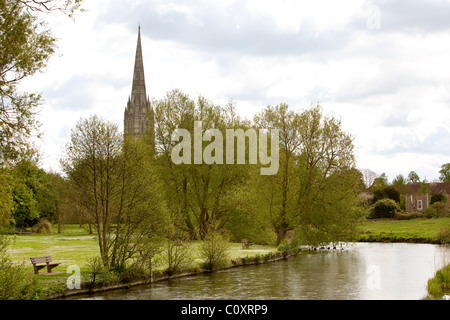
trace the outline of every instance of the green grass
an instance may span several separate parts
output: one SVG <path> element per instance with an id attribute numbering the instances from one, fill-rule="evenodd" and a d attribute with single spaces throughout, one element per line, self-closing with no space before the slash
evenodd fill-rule
<path id="1" fill-rule="evenodd" d="M 359 241 L 368 241 L 387 240 L 392 239 L 393 241 L 412 240 L 424 240 L 428 242 L 438 242 L 438 235 L 441 230 L 445 228 L 450 228 L 450 217 L 436 219 L 436 218 L 429 219 L 425 218 L 406 220 L 392 220 L 386 219 L 368 220 L 360 224 L 361 236 Z"/>
<path id="2" fill-rule="evenodd" d="M 89 234 L 87 230 L 76 225 L 67 225 L 61 234 L 56 233 L 56 227 L 53 227 L 52 234 L 43 235 L 37 234 L 28 234 L 9 236 L 10 244 L 8 247 L 9 256 L 18 263 L 22 263 L 31 270 L 34 270 L 29 257 L 45 256 L 50 255 L 55 262 L 62 263 L 52 271 L 56 274 L 48 275 L 35 275 L 36 283 L 39 291 L 44 292 L 44 295 L 55 292 L 61 292 L 65 290 L 67 278 L 71 275 L 66 272 L 68 267 L 72 265 L 76 265 L 80 268 L 82 276 L 90 272 L 89 263 L 92 259 L 99 256 L 99 250 L 97 240 L 95 235 Z M 269 245 L 256 245 L 252 246 L 248 249 L 243 250 L 240 243 L 231 243 L 229 253 L 230 259 L 235 259 L 245 257 L 253 258 L 257 255 L 263 255 L 269 252 L 275 252 L 277 247 Z M 199 248 L 202 241 L 195 241 L 193 244 L 193 259 L 194 263 L 199 263 L 202 261 Z M 155 264 L 154 270 L 164 270 L 165 266 L 160 263 Z M 45 268 L 40 271 L 45 272 Z"/>

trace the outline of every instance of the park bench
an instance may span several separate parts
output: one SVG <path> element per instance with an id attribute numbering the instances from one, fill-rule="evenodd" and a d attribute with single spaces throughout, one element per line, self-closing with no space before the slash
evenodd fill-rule
<path id="1" fill-rule="evenodd" d="M 245 238 L 241 240 L 242 244 L 242 249 L 246 249 L 255 244 L 256 243 L 252 243 L 248 242 L 248 239 L 245 239 Z"/>
<path id="2" fill-rule="evenodd" d="M 34 267 L 34 272 L 35 274 L 39 274 L 39 270 L 45 267 L 47 267 L 47 271 L 48 273 L 52 273 L 52 269 L 61 264 L 59 263 L 51 263 L 53 262 L 51 256 L 45 256 L 41 257 L 34 257 L 30 258 L 32 263 Z"/>

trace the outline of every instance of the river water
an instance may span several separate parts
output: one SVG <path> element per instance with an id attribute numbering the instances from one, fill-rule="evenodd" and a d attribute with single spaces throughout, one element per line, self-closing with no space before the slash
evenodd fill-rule
<path id="1" fill-rule="evenodd" d="M 204 274 L 159 282 L 151 284 L 82 297 L 86 299 L 113 300 L 174 300 L 181 299 L 210 300 L 214 299 L 227 300 L 231 299 L 254 300 L 300 300 L 304 299 L 313 300 L 419 300 L 427 295 L 427 280 L 433 277 L 436 271 L 450 262 L 450 247 L 426 244 L 386 243 L 356 243 L 345 246 L 343 251 L 334 250 L 316 254 L 301 254 L 284 261 L 229 269 L 210 274 Z"/>

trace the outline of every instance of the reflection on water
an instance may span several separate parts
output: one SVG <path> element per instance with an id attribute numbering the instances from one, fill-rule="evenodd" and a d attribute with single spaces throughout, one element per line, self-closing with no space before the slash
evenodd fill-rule
<path id="1" fill-rule="evenodd" d="M 437 245 L 392 243 L 358 243 L 346 247 L 344 251 L 332 251 L 319 254 L 303 254 L 282 262 L 235 268 L 214 273 L 170 280 L 124 290 L 111 291 L 83 298 L 95 299 L 148 300 L 165 300 L 188 299 L 202 300 L 211 299 L 258 299 L 275 300 L 279 299 L 292 300 L 308 299 L 313 300 L 369 300 L 373 299 L 380 300 L 400 299 L 415 300 L 423 298 L 426 294 L 426 283 L 445 262 L 450 264 L 450 248 Z"/>

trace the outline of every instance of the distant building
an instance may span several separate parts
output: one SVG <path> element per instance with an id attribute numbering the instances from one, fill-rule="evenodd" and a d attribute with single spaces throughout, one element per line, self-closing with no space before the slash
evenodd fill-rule
<path id="1" fill-rule="evenodd" d="M 133 79 L 131 96 L 129 96 L 127 105 L 124 114 L 124 134 L 139 137 L 146 134 L 154 148 L 154 112 L 146 92 L 145 78 L 143 60 L 141 40 L 140 27 L 139 25 L 138 33 L 138 37 L 135 61 L 134 74 Z"/>
<path id="2" fill-rule="evenodd" d="M 421 184 L 412 184 L 407 186 L 407 190 L 405 196 L 405 206 L 407 212 L 422 212 L 430 205 L 431 196 L 441 193 L 446 193 L 450 199 L 450 182 L 444 182 L 442 183 L 431 183 L 427 184 L 428 189 L 429 193 L 424 194 L 421 192 L 422 186 Z"/>

